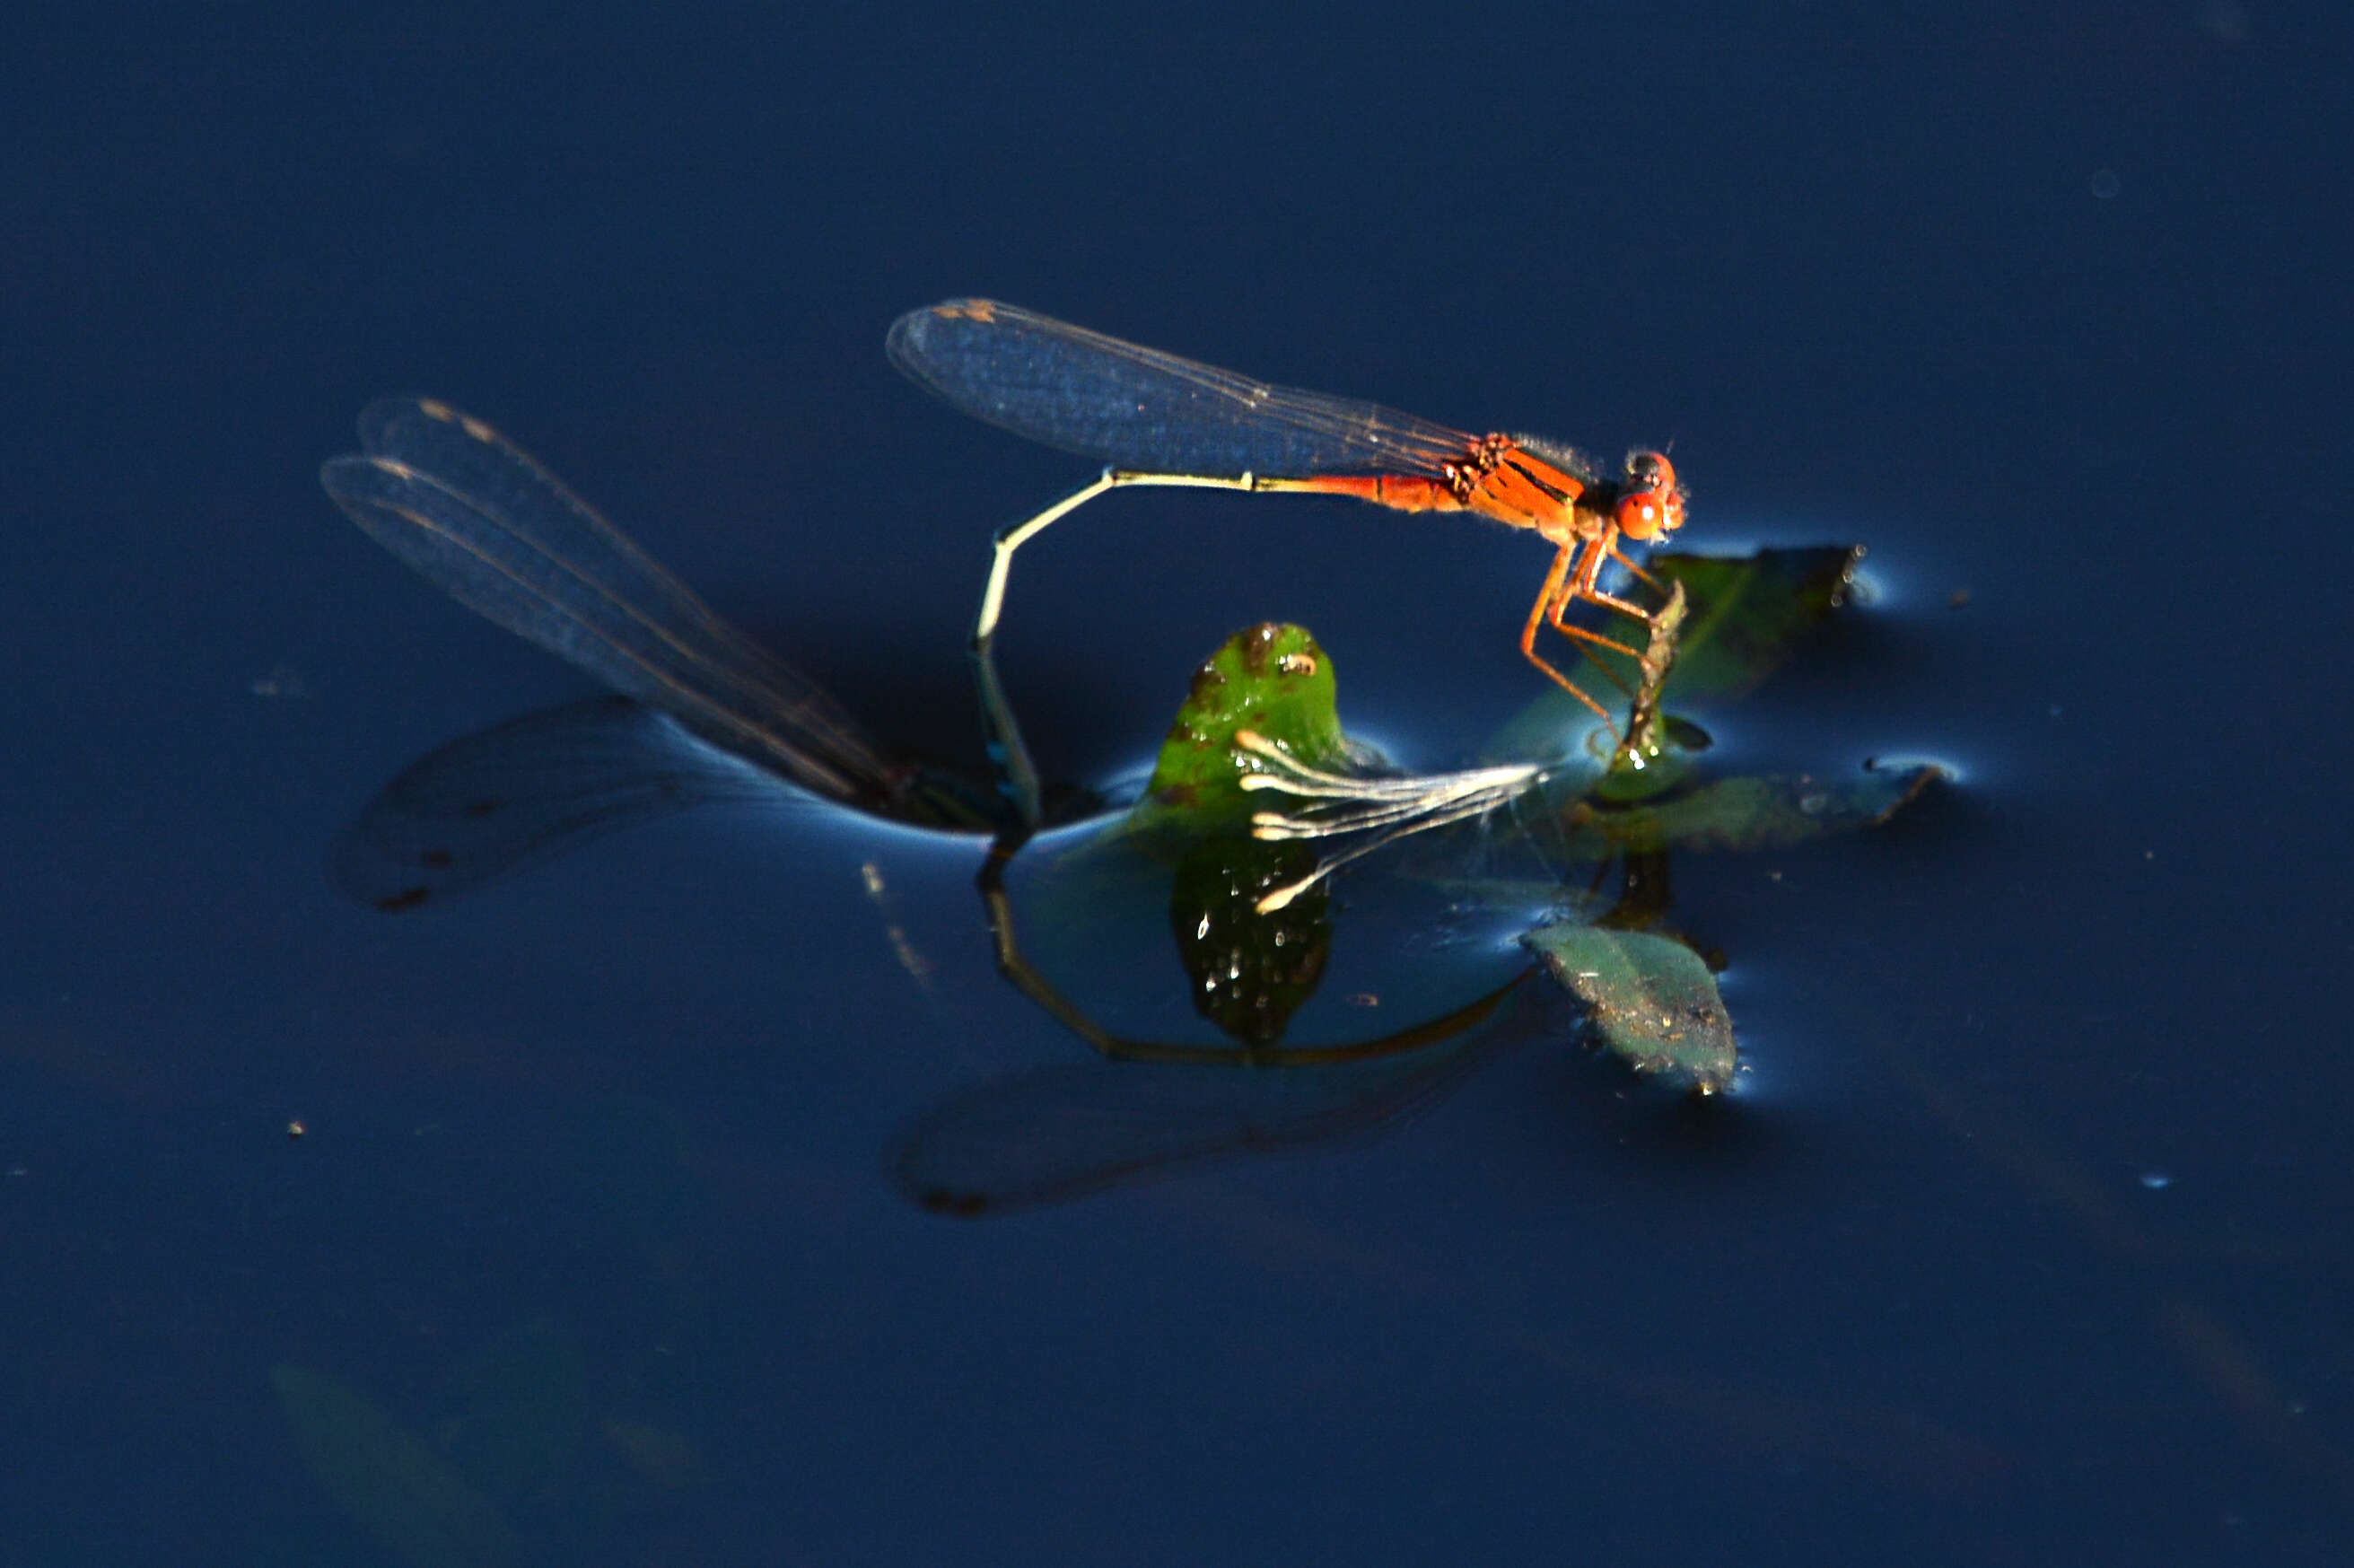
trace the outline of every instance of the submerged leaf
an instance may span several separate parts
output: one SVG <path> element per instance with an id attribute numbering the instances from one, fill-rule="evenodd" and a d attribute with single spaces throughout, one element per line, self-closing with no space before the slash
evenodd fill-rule
<path id="1" fill-rule="evenodd" d="M 1324 970 L 1331 938 L 1328 892 L 1320 883 L 1270 913 L 1259 909 L 1261 898 L 1278 887 L 1299 883 L 1315 869 L 1316 853 L 1299 842 L 1274 842 L 1222 835 L 1203 839 L 1187 851 L 1176 868 L 1171 895 L 1171 927 L 1193 988 L 1195 1009 L 1227 1035 L 1246 1045 L 1268 1044 L 1280 1038 L 1294 1012 L 1314 992 Z"/>
<path id="2" fill-rule="evenodd" d="M 1562 924 L 1530 932 L 1522 940 L 1542 959 L 1552 976 L 1588 1006 L 1590 1023 L 1600 1044 L 1640 1072 L 1681 1076 L 1705 1095 L 1728 1088 L 1736 1067 L 1736 1048 L 1730 1019 L 1708 967 L 1690 948 L 1663 937 L 1578 924 Z"/>
<path id="3" fill-rule="evenodd" d="M 685 1436 L 673 1430 L 608 1417 L 599 1428 L 605 1440 L 637 1474 L 657 1486 L 672 1489 L 691 1486 L 701 1478 L 702 1467 L 694 1443 Z"/>
<path id="4" fill-rule="evenodd" d="M 452 1374 L 435 1399 L 435 1434 L 451 1460 L 468 1478 L 495 1496 L 513 1500 L 528 1497 L 556 1483 L 569 1467 L 589 1425 L 587 1366 L 576 1341 L 551 1323 L 541 1319 L 504 1335 Z"/>
<path id="5" fill-rule="evenodd" d="M 393 1420 L 359 1392 L 326 1373 L 282 1362 L 269 1372 L 300 1452 L 315 1478 L 398 1560 L 412 1568 L 486 1568 L 514 1561 L 520 1553 L 521 1541 L 493 1504 L 471 1488 L 450 1461 L 421 1436 Z"/>

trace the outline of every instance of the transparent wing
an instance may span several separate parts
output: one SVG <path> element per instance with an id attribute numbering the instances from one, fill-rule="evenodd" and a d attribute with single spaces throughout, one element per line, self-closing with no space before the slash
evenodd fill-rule
<path id="1" fill-rule="evenodd" d="M 870 806 L 892 793 L 885 760 L 835 700 L 747 640 L 551 474 L 483 423 L 434 400 L 387 399 L 369 405 L 359 419 L 363 453 L 331 459 L 321 471 L 326 491 L 362 529 L 452 597 L 498 624 L 588 671 L 619 692 L 666 711 L 694 730 L 831 799 Z"/>
<path id="2" fill-rule="evenodd" d="M 1472 435 L 1373 404 L 1270 385 L 995 302 L 964 299 L 914 311 L 894 323 L 886 345 L 893 363 L 911 378 L 965 413 L 1044 444 L 1128 469 L 1225 477 L 1392 473 L 1437 478 L 1443 463 L 1465 458 L 1476 443 Z"/>

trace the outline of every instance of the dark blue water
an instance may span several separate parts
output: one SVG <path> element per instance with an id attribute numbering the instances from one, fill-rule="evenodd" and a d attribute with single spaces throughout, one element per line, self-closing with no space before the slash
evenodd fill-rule
<path id="1" fill-rule="evenodd" d="M 0 1563 L 1509 1561 L 2338 1563 L 2354 1546 L 2354 1361 L 2347 1348 L 2345 671 L 2348 38 L 2223 5 L 2052 10 L 1939 41 L 1697 14 L 1675 29 L 1535 27 L 1428 52 L 1436 27 L 1090 36 L 806 21 L 768 34 L 440 37 L 355 15 L 340 45 L 58 54 L 4 96 L 7 767 L 0 772 L 15 912 L 0 1001 Z M 959 418 L 894 376 L 881 341 L 900 311 L 987 293 L 1267 377 L 1615 450 L 1672 440 L 1700 546 L 1863 542 L 1873 595 L 1715 731 L 1727 767 L 1851 768 L 1873 755 L 1941 759 L 1958 781 L 1881 832 L 1780 853 L 1679 863 L 1677 922 L 1718 948 L 1749 1070 L 1731 1101 L 1695 1111 L 1579 1049 L 1557 1003 L 1520 1008 L 1405 1117 L 1336 1142 L 1182 1165 L 1071 1200 L 960 1222 L 911 1202 L 896 1162 L 943 1102 L 1091 1055 L 995 972 L 977 847 L 769 799 L 665 816 L 438 906 L 384 916 L 330 884 L 329 849 L 376 789 L 432 747 L 596 687 L 432 592 L 341 518 L 314 478 L 373 396 L 427 392 L 493 419 L 893 743 L 981 764 L 964 642 L 991 531 L 1087 478 L 1087 465 Z M 1545 556 L 1505 530 L 1320 501 L 1133 493 L 1103 500 L 1023 555 L 1001 652 L 1044 772 L 1097 784 L 1147 764 L 1198 660 L 1236 626 L 1275 616 L 1312 626 L 1340 669 L 1343 715 L 1410 763 L 1458 765 L 1543 688 L 1511 645 Z"/>

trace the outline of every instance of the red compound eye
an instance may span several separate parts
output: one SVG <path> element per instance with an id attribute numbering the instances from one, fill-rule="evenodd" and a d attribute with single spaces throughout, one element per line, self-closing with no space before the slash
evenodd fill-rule
<path id="1" fill-rule="evenodd" d="M 1682 524 L 1683 513 L 1671 464 L 1662 453 L 1637 452 L 1628 460 L 1628 479 L 1617 503 L 1615 520 L 1619 530 L 1631 539 L 1647 540 L 1672 531 Z"/>
<path id="2" fill-rule="evenodd" d="M 1634 539 L 1648 539 L 1659 532 L 1664 514 L 1664 509 L 1655 497 L 1644 493 L 1629 493 L 1621 498 L 1617 507 L 1617 524 L 1622 533 Z"/>

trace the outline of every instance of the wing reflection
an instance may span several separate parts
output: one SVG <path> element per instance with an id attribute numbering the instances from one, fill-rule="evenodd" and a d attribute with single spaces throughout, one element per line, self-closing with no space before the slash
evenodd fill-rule
<path id="1" fill-rule="evenodd" d="M 1432 1044 L 1428 1036 L 1393 1054 L 1310 1066 L 1243 1065 L 1237 1060 L 1061 1065 L 1008 1075 L 938 1102 L 908 1131 L 893 1160 L 893 1177 L 903 1194 L 927 1210 L 960 1217 L 976 1217 L 1076 1199 L 1129 1181 L 1156 1178 L 1223 1157 L 1294 1149 L 1369 1136 L 1446 1096 L 1519 1038 L 1486 1027 L 1521 988 L 1518 978 L 1447 1022 L 1452 1037 Z"/>
<path id="2" fill-rule="evenodd" d="M 522 868 L 563 854 L 589 840 L 699 804 L 725 800 L 807 801 L 769 772 L 692 736 L 671 717 L 627 699 L 610 695 L 534 714 L 459 739 L 418 759 L 387 785 L 342 833 L 328 857 L 334 885 L 354 899 L 387 912 L 408 909 L 472 890 Z"/>

